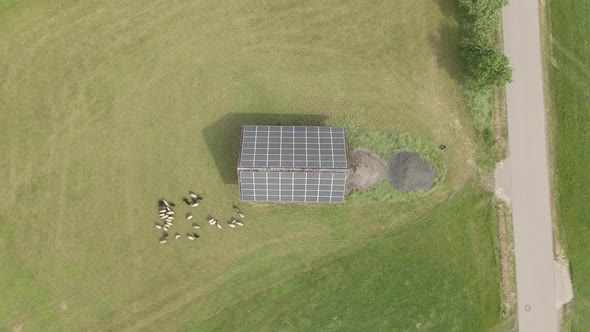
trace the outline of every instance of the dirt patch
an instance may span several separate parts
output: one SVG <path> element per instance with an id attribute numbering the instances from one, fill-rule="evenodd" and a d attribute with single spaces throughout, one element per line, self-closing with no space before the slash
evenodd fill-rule
<path id="1" fill-rule="evenodd" d="M 429 190 L 434 186 L 438 175 L 433 165 L 421 158 L 418 154 L 405 151 L 399 153 L 392 157 L 388 163 L 388 177 L 393 187 L 400 191 L 405 192 L 420 190 Z"/>
<path id="2" fill-rule="evenodd" d="M 368 150 L 364 149 L 355 149 L 349 153 L 349 161 L 351 166 L 351 170 L 347 182 L 347 193 L 353 190 L 367 191 L 377 185 L 381 181 L 387 177 L 387 163 L 381 159 L 376 155 Z"/>

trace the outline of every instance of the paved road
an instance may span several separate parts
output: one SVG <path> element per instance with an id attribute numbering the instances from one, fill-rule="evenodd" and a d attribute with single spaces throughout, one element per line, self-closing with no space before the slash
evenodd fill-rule
<path id="1" fill-rule="evenodd" d="M 537 0 L 511 0 L 503 12 L 503 23 L 505 51 L 513 68 L 513 82 L 507 86 L 506 96 L 508 113 L 509 147 L 511 169 L 513 222 L 514 228 L 519 332 L 529 332 L 558 331 L 558 316 L 556 306 L 553 247 L 547 145 L 541 53 L 539 4 Z"/>

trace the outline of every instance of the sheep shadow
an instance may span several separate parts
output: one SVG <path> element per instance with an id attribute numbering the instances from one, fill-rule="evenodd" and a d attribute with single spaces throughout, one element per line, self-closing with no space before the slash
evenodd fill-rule
<path id="1" fill-rule="evenodd" d="M 202 130 L 202 134 L 210 154 L 224 184 L 237 184 L 237 167 L 241 136 L 241 127 L 244 125 L 274 125 L 297 126 L 321 126 L 325 124 L 328 116 L 309 114 L 291 114 L 269 113 L 228 113 L 223 116 Z"/>

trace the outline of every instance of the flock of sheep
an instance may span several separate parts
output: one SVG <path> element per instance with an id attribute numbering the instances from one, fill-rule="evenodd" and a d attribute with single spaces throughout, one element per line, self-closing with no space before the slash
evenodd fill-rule
<path id="1" fill-rule="evenodd" d="M 167 244 L 168 230 L 173 227 L 175 218 L 175 212 L 173 208 L 175 204 L 164 199 L 158 200 L 159 217 L 163 223 L 156 222 L 155 228 L 163 230 L 163 234 L 159 241 L 160 244 Z M 189 197 L 191 198 L 183 197 L 183 201 L 190 207 L 198 207 L 203 200 L 201 196 L 191 191 L 190 190 Z M 237 219 L 233 218 L 227 222 L 229 227 L 235 228 L 237 226 L 244 226 L 244 223 Z M 208 217 L 208 223 L 213 226 L 217 226 L 220 230 L 223 228 L 220 222 L 212 216 Z M 200 238 L 200 235 L 195 232 L 190 232 L 185 235 L 190 240 L 194 240 Z M 245 216 L 238 207 L 234 205 L 233 208 L 242 219 L 246 217 Z M 187 221 L 193 219 L 193 215 L 191 212 L 187 212 L 185 216 Z M 195 229 L 200 229 L 200 227 L 195 221 L 191 226 Z M 175 236 L 176 241 L 182 236 L 176 231 Z"/>

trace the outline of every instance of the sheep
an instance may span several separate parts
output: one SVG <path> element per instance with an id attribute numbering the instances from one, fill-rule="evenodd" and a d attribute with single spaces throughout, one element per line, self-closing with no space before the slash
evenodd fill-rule
<path id="1" fill-rule="evenodd" d="M 222 229 L 222 227 L 221 223 L 217 222 L 217 227 L 220 229 Z"/>
<path id="2" fill-rule="evenodd" d="M 208 223 L 211 225 L 213 225 L 218 222 L 217 221 L 215 218 L 211 217 L 208 221 Z"/>
<path id="3" fill-rule="evenodd" d="M 169 229 L 169 226 L 167 225 L 166 224 L 163 228 L 166 233 Z"/>
<path id="4" fill-rule="evenodd" d="M 188 212 L 186 214 L 186 220 L 191 220 L 193 217 L 192 213 Z"/>
<path id="5" fill-rule="evenodd" d="M 164 199 L 162 199 L 162 203 L 166 206 L 168 207 L 171 205 Z"/>
<path id="6" fill-rule="evenodd" d="M 177 240 L 182 236 L 178 233 L 175 234 L 175 239 Z"/>
<path id="7" fill-rule="evenodd" d="M 228 225 L 233 228 L 234 228 L 237 226 L 233 223 L 229 223 L 228 221 Z"/>
<path id="8" fill-rule="evenodd" d="M 168 242 L 167 241 L 166 239 L 163 239 L 159 241 L 160 244 L 164 244 Z"/>
<path id="9" fill-rule="evenodd" d="M 167 216 L 160 216 L 160 219 L 167 219 Z"/>
<path id="10" fill-rule="evenodd" d="M 162 209 L 158 211 L 160 212 L 158 213 L 162 214 L 166 212 L 168 210 L 164 209 Z"/>
<path id="11" fill-rule="evenodd" d="M 193 225 L 192 225 L 194 229 L 200 229 L 200 227 L 197 223 L 193 223 Z"/>
<path id="12" fill-rule="evenodd" d="M 190 234 L 187 234 L 187 238 L 190 240 L 195 240 L 195 238 L 192 234 L 188 233 Z"/>
<path id="13" fill-rule="evenodd" d="M 156 223 L 155 226 L 157 229 L 162 229 L 162 226 L 160 224 Z"/>
<path id="14" fill-rule="evenodd" d="M 189 191 L 189 196 L 194 199 L 198 198 L 200 196 L 195 193 L 191 191 Z"/>
<path id="15" fill-rule="evenodd" d="M 192 202 L 191 207 L 198 207 L 200 203 L 195 201 L 193 201 L 193 204 Z"/>
<path id="16" fill-rule="evenodd" d="M 237 212 L 240 217 L 241 218 L 245 218 L 245 216 L 238 207 L 234 205 L 233 207 L 236 212 Z"/>
<path id="17" fill-rule="evenodd" d="M 165 213 L 169 215 L 174 215 L 175 213 L 175 212 L 171 210 Z"/>
<path id="18" fill-rule="evenodd" d="M 236 221 L 236 224 L 240 226 L 244 226 L 245 225 L 241 222 L 240 221 Z"/>

